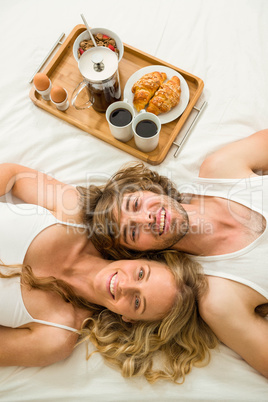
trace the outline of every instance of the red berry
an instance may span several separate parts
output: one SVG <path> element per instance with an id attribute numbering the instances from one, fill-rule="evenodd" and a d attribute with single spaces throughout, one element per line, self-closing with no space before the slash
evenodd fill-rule
<path id="1" fill-rule="evenodd" d="M 81 48 L 79 48 L 79 53 L 82 55 L 84 52 L 85 51 Z"/>
<path id="2" fill-rule="evenodd" d="M 109 36 L 108 36 L 104 34 L 103 35 L 103 39 L 109 39 Z"/>
<path id="3" fill-rule="evenodd" d="M 108 46 L 108 48 L 109 48 L 113 51 L 115 51 L 114 45 L 113 47 L 110 43 Z"/>

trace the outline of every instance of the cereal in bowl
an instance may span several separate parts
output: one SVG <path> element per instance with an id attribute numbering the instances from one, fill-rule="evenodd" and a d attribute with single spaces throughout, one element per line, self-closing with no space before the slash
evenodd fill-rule
<path id="1" fill-rule="evenodd" d="M 102 46 L 107 47 L 113 51 L 119 56 L 119 51 L 116 45 L 116 43 L 114 39 L 106 35 L 101 33 L 96 33 L 98 34 L 93 34 L 93 36 L 97 45 L 98 46 Z M 80 42 L 79 47 L 77 52 L 78 56 L 79 59 L 83 53 L 87 50 L 93 47 L 94 47 L 93 41 L 91 39 L 87 39 Z"/>

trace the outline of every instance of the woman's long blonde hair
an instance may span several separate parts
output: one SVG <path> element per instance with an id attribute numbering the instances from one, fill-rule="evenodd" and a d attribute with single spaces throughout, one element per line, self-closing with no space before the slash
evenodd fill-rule
<path id="1" fill-rule="evenodd" d="M 150 256 L 152 260 L 156 260 L 165 264 L 173 272 L 178 290 L 177 299 L 171 311 L 164 319 L 153 322 L 147 322 L 139 321 L 134 324 L 124 322 L 120 316 L 100 306 L 95 305 L 77 296 L 70 286 L 63 281 L 52 277 L 45 278 L 35 277 L 30 266 L 9 266 L 13 272 L 9 274 L 0 273 L 0 277 L 8 278 L 14 276 L 21 275 L 23 282 L 32 287 L 47 291 L 53 291 L 60 295 L 66 302 L 70 302 L 75 306 L 93 311 L 93 315 L 85 321 L 80 333 L 83 341 L 87 340 L 92 342 L 96 349 L 104 358 L 109 363 L 119 368 L 124 377 L 140 376 L 144 375 L 147 380 L 152 383 L 160 379 L 167 379 L 181 384 L 194 365 L 203 366 L 209 362 L 209 350 L 217 345 L 217 338 L 199 315 L 197 303 L 200 296 L 206 289 L 206 280 L 199 265 L 189 259 L 186 255 L 171 251 L 164 251 Z M 158 369 L 154 367 L 155 360 L 160 354 L 160 363 L 162 367 Z M 87 359 L 93 354 L 87 355 Z"/>
<path id="2" fill-rule="evenodd" d="M 38 277 L 33 273 L 32 268 L 28 265 L 21 264 L 13 265 L 5 265 L 0 260 L 0 278 L 6 278 L 6 279 L 18 276 L 22 277 L 21 278 L 21 283 L 32 288 L 39 289 L 45 291 L 50 291 L 55 293 L 62 297 L 65 302 L 69 302 L 75 307 L 87 309 L 94 312 L 98 314 L 105 308 L 86 301 L 83 297 L 77 296 L 72 287 L 63 280 L 56 278 L 52 276 L 48 277 Z"/>

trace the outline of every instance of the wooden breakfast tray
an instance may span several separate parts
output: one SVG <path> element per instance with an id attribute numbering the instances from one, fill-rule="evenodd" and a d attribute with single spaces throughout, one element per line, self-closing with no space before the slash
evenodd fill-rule
<path id="1" fill-rule="evenodd" d="M 122 96 L 125 85 L 130 76 L 138 70 L 144 67 L 152 65 L 163 65 L 179 72 L 185 79 L 189 87 L 190 93 L 190 97 L 188 105 L 182 115 L 170 123 L 163 124 L 161 129 L 158 147 L 153 152 L 146 153 L 137 149 L 133 137 L 127 144 L 115 139 L 110 132 L 108 124 L 105 117 L 105 113 L 98 113 L 92 107 L 84 110 L 76 110 L 72 105 L 64 112 L 60 111 L 49 101 L 45 101 L 35 90 L 33 85 L 29 95 L 35 105 L 79 128 L 140 159 L 153 165 L 160 164 L 166 156 L 171 146 L 196 103 L 202 92 L 204 85 L 203 81 L 199 78 L 176 67 L 130 46 L 124 43 L 124 53 L 123 57 L 119 63 L 119 72 Z M 75 27 L 66 39 L 57 52 L 43 71 L 51 80 L 53 85 L 59 85 L 64 87 L 68 92 L 69 102 L 74 89 L 83 78 L 79 71 L 77 63 L 73 55 L 73 44 L 78 35 L 85 30 L 85 26 L 81 24 Z"/>

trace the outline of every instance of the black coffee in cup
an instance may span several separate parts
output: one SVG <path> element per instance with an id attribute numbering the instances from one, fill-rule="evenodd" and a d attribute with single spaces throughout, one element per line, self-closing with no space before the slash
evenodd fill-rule
<path id="1" fill-rule="evenodd" d="M 121 127 L 127 126 L 132 120 L 132 115 L 129 110 L 122 108 L 118 108 L 114 110 L 113 110 L 110 115 L 110 121 L 114 126 Z"/>
<path id="2" fill-rule="evenodd" d="M 157 132 L 158 130 L 157 126 L 152 120 L 144 119 L 145 120 L 141 120 L 136 126 L 136 133 L 141 137 L 148 138 L 154 136 Z"/>

